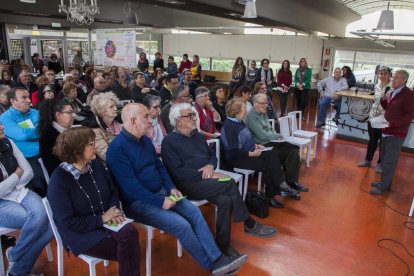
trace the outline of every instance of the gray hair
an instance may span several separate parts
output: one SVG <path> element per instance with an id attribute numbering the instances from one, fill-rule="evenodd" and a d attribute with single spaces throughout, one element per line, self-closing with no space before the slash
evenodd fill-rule
<path id="1" fill-rule="evenodd" d="M 201 95 L 207 92 L 208 93 L 210 92 L 208 88 L 204 86 L 202 86 L 198 87 L 195 91 L 195 95 L 196 99 Z"/>
<path id="2" fill-rule="evenodd" d="M 181 95 L 182 94 L 188 89 L 188 86 L 186 85 L 181 84 L 173 88 L 171 94 L 172 92 L 172 98 L 173 100 L 178 99 Z"/>
<path id="3" fill-rule="evenodd" d="M 8 94 L 11 90 L 11 88 L 7 85 L 0 85 L 0 93 L 3 93 Z"/>
<path id="4" fill-rule="evenodd" d="M 110 92 L 105 92 L 107 93 L 100 93 L 96 95 L 92 98 L 91 105 L 90 103 L 92 112 L 96 115 L 102 116 L 105 111 L 109 105 L 110 105 L 111 101 L 116 104 L 118 102 L 118 98 L 117 97 L 114 93 Z"/>
<path id="5" fill-rule="evenodd" d="M 153 103 L 157 101 L 161 102 L 161 97 L 150 94 L 149 94 L 145 96 L 143 100 L 143 103 L 148 109 L 152 107 Z"/>
<path id="6" fill-rule="evenodd" d="M 170 124 L 174 127 L 176 126 L 176 119 L 177 121 L 180 117 L 180 114 L 181 110 L 188 109 L 192 109 L 192 106 L 188 103 L 178 103 L 180 104 L 175 104 L 171 107 L 169 115 Z"/>
<path id="7" fill-rule="evenodd" d="M 394 75 L 397 74 L 397 73 L 402 75 L 405 81 L 406 82 L 407 82 L 409 78 L 409 74 L 406 70 L 400 69 L 398 71 L 397 69 L 394 73 Z"/>
<path id="8" fill-rule="evenodd" d="M 252 102 L 255 103 L 253 102 L 258 102 L 259 98 L 263 98 L 267 99 L 267 95 L 266 95 L 262 93 L 259 93 L 255 95 L 252 97 Z"/>

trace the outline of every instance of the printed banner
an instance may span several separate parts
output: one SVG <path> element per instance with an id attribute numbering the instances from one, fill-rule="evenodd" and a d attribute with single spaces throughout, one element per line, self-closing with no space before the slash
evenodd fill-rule
<path id="1" fill-rule="evenodd" d="M 136 55 L 136 34 L 134 30 L 96 30 L 96 66 L 110 66 L 135 67 L 137 66 Z"/>

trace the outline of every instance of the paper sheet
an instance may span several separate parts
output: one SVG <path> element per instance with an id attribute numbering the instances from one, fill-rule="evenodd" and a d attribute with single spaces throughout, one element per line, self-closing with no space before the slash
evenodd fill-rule
<path id="1" fill-rule="evenodd" d="M 126 218 L 126 219 L 123 223 L 119 224 L 116 226 L 110 226 L 106 224 L 103 224 L 104 227 L 115 232 L 117 232 L 121 229 L 127 224 L 132 222 L 135 221 L 129 218 Z"/>

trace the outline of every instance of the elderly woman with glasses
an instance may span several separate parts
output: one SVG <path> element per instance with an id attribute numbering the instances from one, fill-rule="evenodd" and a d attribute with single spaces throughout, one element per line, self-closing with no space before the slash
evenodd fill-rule
<path id="1" fill-rule="evenodd" d="M 215 109 L 210 99 L 210 91 L 206 87 L 202 86 L 197 88 L 195 92 L 196 96 L 196 101 L 194 104 L 195 109 L 198 115 L 199 121 L 197 121 L 197 127 L 200 133 L 207 139 L 213 139 L 218 137 L 217 131 L 215 126 L 215 122 L 220 122 L 221 118 L 219 114 Z"/>
<path id="2" fill-rule="evenodd" d="M 118 194 L 105 167 L 98 161 L 96 161 L 95 135 L 92 129 L 85 127 L 78 127 L 64 131 L 58 138 L 54 147 L 53 152 L 62 162 L 53 173 L 50 180 L 47 197 L 50 203 L 57 229 L 61 236 L 64 247 L 76 255 L 84 254 L 103 259 L 118 261 L 119 265 L 119 275 L 140 275 L 140 251 L 137 230 L 130 224 L 126 224 L 116 232 L 104 227 L 107 224 L 115 225 L 122 224 L 125 220 Z"/>
<path id="3" fill-rule="evenodd" d="M 101 93 L 94 96 L 91 102 L 91 109 L 95 116 L 89 119 L 84 121 L 82 124 L 91 128 L 92 128 L 95 134 L 96 153 L 100 160 L 106 162 L 106 152 L 109 144 L 121 131 L 122 127 L 121 120 L 118 115 L 117 109 L 117 105 L 118 99 L 115 94 L 111 92 Z"/>
<path id="4" fill-rule="evenodd" d="M 156 150 L 157 154 L 160 154 L 161 150 L 161 144 L 163 140 L 167 133 L 160 117 L 160 108 L 161 98 L 157 96 L 152 95 L 148 95 L 144 98 L 143 103 L 147 108 L 150 116 L 151 126 L 148 130 L 146 134 L 151 140 Z"/>
<path id="5" fill-rule="evenodd" d="M 276 200 L 275 196 L 279 194 L 290 196 L 298 194 L 290 188 L 285 181 L 280 160 L 277 153 L 273 150 L 268 150 L 264 151 L 265 147 L 255 143 L 253 136 L 243 121 L 246 115 L 246 105 L 242 99 L 235 98 L 227 103 L 226 110 L 227 118 L 223 126 L 220 138 L 225 151 L 225 159 L 228 164 L 234 167 L 258 171 L 263 172 L 266 188 L 265 193 L 269 200 L 270 206 L 277 208 L 281 208 L 284 206 Z"/>
<path id="6" fill-rule="evenodd" d="M 70 128 L 73 124 L 75 119 L 75 114 L 70 104 L 66 101 L 60 101 L 53 99 L 49 99 L 42 102 L 39 107 L 39 121 L 38 132 L 40 137 L 39 142 L 39 147 L 40 155 L 50 176 L 54 169 L 60 164 L 60 160 L 54 155 L 52 150 L 59 135 L 61 133 L 65 130 Z"/>

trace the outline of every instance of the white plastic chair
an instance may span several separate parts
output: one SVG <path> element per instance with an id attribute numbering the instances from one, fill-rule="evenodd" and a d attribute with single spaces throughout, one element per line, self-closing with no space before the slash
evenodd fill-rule
<path id="1" fill-rule="evenodd" d="M 1 243 L 0 244 L 0 275 L 5 275 L 5 269 L 3 259 L 3 249 Z M 8 228 L 0 227 L 0 236 L 5 235 L 12 232 L 19 230 L 20 229 L 12 229 Z M 46 249 L 48 261 L 51 262 L 53 261 L 53 256 L 51 248 L 50 243 L 44 248 Z"/>
<path id="2" fill-rule="evenodd" d="M 60 235 L 57 230 L 56 226 L 53 219 L 53 214 L 49 203 L 47 198 L 43 198 L 42 200 L 46 210 L 47 216 L 48 216 L 51 227 L 56 240 L 57 245 L 58 267 L 58 276 L 63 276 L 64 274 L 64 270 L 63 249 L 64 249 L 62 241 Z M 99 258 L 92 257 L 87 255 L 81 254 L 81 255 L 77 256 L 89 264 L 89 268 L 90 276 L 96 276 L 96 264 L 97 264 L 103 261 L 105 266 L 109 266 L 109 262 L 107 260 L 103 260 Z"/>
<path id="3" fill-rule="evenodd" d="M 314 141 L 314 158 L 316 158 L 317 140 L 318 132 L 309 131 L 303 130 L 301 129 L 302 119 L 302 111 L 294 111 L 292 112 L 287 113 L 289 114 L 287 115 L 291 117 L 291 127 L 293 136 L 301 138 L 313 139 Z M 299 114 L 299 126 L 297 125 L 296 114 Z"/>
<path id="4" fill-rule="evenodd" d="M 411 217 L 413 216 L 414 208 L 414 196 L 413 199 L 409 214 L 410 218 Z"/>
<path id="5" fill-rule="evenodd" d="M 40 159 L 39 157 L 38 162 L 40 163 L 41 167 L 46 183 L 49 184 L 49 182 L 50 178 L 47 170 L 41 157 Z"/>
<path id="6" fill-rule="evenodd" d="M 306 166 L 309 167 L 310 157 L 310 153 L 311 141 L 310 139 L 295 137 L 292 135 L 291 126 L 291 122 L 290 124 L 291 117 L 289 116 L 286 116 L 279 118 L 280 129 L 280 133 L 284 140 L 289 143 L 296 145 L 300 147 L 300 155 L 302 158 L 302 148 L 307 146 L 306 162 Z"/>

